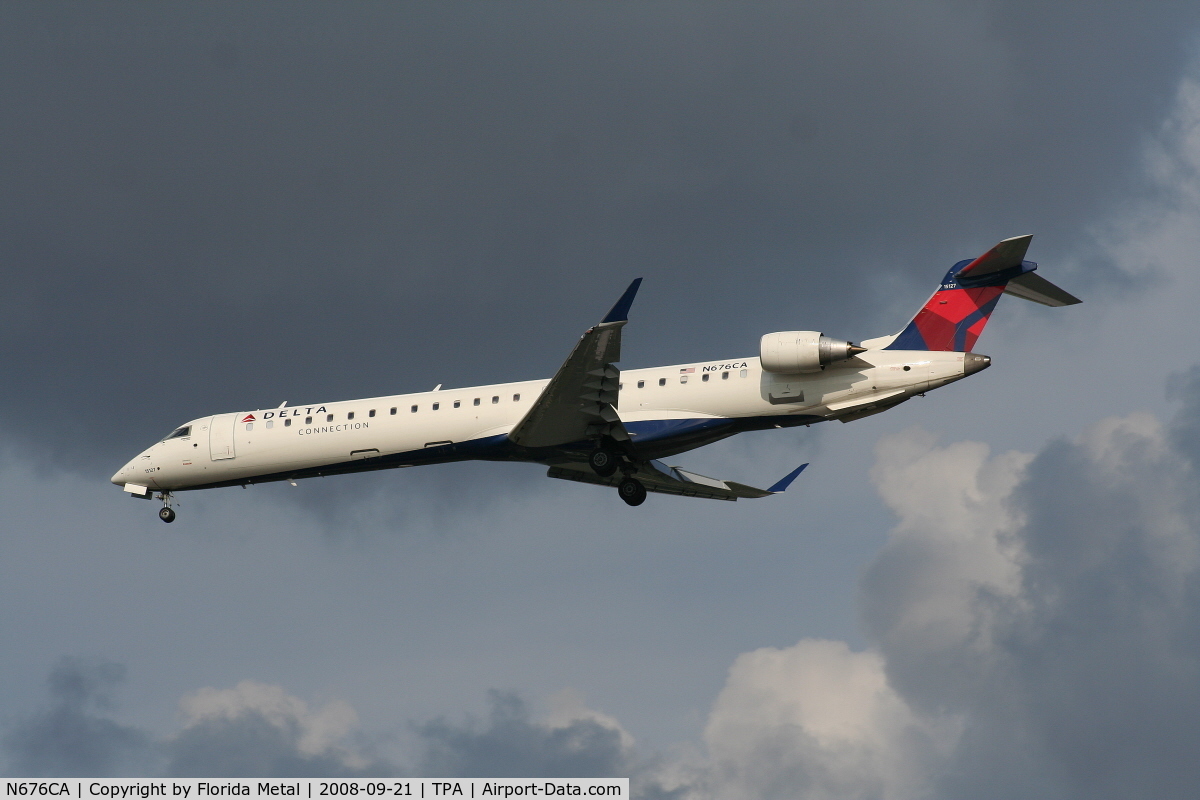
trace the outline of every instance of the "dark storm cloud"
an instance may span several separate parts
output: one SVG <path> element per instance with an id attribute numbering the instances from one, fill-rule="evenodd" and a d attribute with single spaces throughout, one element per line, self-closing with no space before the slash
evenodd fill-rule
<path id="1" fill-rule="evenodd" d="M 116 722 L 109 694 L 124 678 L 125 667 L 110 663 L 87 664 L 78 659 L 62 658 L 48 678 L 52 707 L 15 725 L 3 738 L 8 774 L 29 777 L 114 776 L 164 774 L 171 777 L 371 777 L 400 775 L 403 770 L 370 752 L 377 746 L 363 737 L 349 737 L 333 718 L 334 735 L 329 737 L 330 715 L 310 712 L 305 703 L 283 693 L 279 688 L 247 681 L 230 691 L 203 690 L 184 702 L 186 725 L 174 736 L 158 739 L 145 731 Z M 637 761 L 621 730 L 598 719 L 576 718 L 557 725 L 533 720 L 524 701 L 514 693 L 491 691 L 488 696 L 491 711 L 485 724 L 470 722 L 455 724 L 441 718 L 412 725 L 417 735 L 417 751 L 410 754 L 421 777 L 627 777 L 634 773 L 646 774 L 650 762 Z M 644 781 L 647 796 L 666 797 L 654 780 Z M 347 739 L 352 749 L 340 745 Z"/>
<path id="2" fill-rule="evenodd" d="M 975 510 L 977 530 L 962 529 L 957 536 L 922 534 L 922 523 L 890 542 L 868 572 L 863 586 L 867 623 L 880 644 L 890 682 L 912 707 L 932 717 L 961 715 L 965 731 L 949 759 L 938 768 L 941 797 L 1189 797 L 1200 779 L 1195 753 L 1200 750 L 1200 512 L 1195 431 L 1200 413 L 1200 381 L 1195 370 L 1173 382 L 1184 407 L 1169 427 L 1144 414 L 1101 422 L 1077 441 L 1052 441 L 1031 461 L 1005 504 L 1018 523 L 1006 530 L 995 514 Z M 987 559 L 961 555 L 972 537 L 993 540 L 1019 572 L 1015 585 L 977 566 Z M 981 472 L 973 504 L 986 510 L 986 497 L 1004 493 Z M 933 499 L 927 513 L 936 520 L 940 501 Z"/>
<path id="3" fill-rule="evenodd" d="M 107 475 L 134 448 L 186 418 L 216 411 L 548 375 L 574 339 L 636 274 L 648 276 L 626 360 L 631 364 L 750 352 L 762 331 L 804 325 L 858 334 L 897 284 L 917 295 L 948 263 L 1017 231 L 1049 232 L 1040 259 L 1074 249 L 1082 227 L 1128 181 L 1139 137 L 1169 99 L 1197 13 L 1190 5 L 1072 11 L 1038 5 L 881 4 L 849 12 L 844 5 L 644 4 L 273 4 L 145 5 L 9 3 L 0 12 L 0 186 L 0 259 L 6 278 L 0 306 L 0 346 L 9 387 L 1 411 L 40 456 L 87 453 L 84 469 Z M 903 322 L 872 318 L 869 334 Z"/>
<path id="4" fill-rule="evenodd" d="M 629 754 L 622 745 L 621 731 L 590 719 L 579 719 L 559 728 L 533 722 L 523 700 L 516 694 L 493 691 L 488 694 L 491 707 L 487 723 L 458 725 L 440 719 L 420 725 L 417 730 L 427 750 L 419 774 L 430 777 L 627 777 L 631 767 Z"/>
<path id="5" fill-rule="evenodd" d="M 76 658 L 63 657 L 52 670 L 47 680 L 51 703 L 50 707 L 17 723 L 2 739 L 8 759 L 7 774 L 24 777 L 103 777 L 135 773 L 152 767 L 156 756 L 150 737 L 140 730 L 119 724 L 107 716 L 112 701 L 111 694 L 124 679 L 125 666 L 112 663 L 89 663 Z"/>
<path id="6" fill-rule="evenodd" d="M 225 707 L 194 715 L 175 737 L 159 738 L 147 731 L 118 722 L 110 695 L 124 679 L 125 666 L 112 663 L 91 663 L 65 656 L 54 666 L 47 681 L 52 704 L 45 710 L 16 723 L 3 736 L 3 749 L 7 756 L 6 775 L 25 777 L 103 777 L 167 775 L 173 777 L 370 777 L 396 774 L 396 767 L 370 754 L 372 742 L 353 741 L 355 753 L 339 745 L 344 736 L 321 737 L 321 714 L 311 715 L 303 702 L 285 695 L 279 688 L 249 682 L 225 693 Z M 230 705 L 230 696 L 241 689 L 240 705 Z M 222 694 L 209 690 L 209 697 Z"/>
<path id="7" fill-rule="evenodd" d="M 577 777 L 630 777 L 633 795 L 650 800 L 665 800 L 684 796 L 687 788 L 666 789 L 655 773 L 662 761 L 648 758 L 623 740 L 623 732 L 605 721 L 593 718 L 576 718 L 558 725 L 534 720 L 525 701 L 516 693 L 493 690 L 488 693 L 490 712 L 484 724 L 477 721 L 458 724 L 440 718 L 415 726 L 424 752 L 417 773 L 426 777 L 536 777 L 554 778 Z"/>
<path id="8" fill-rule="evenodd" d="M 303 732 L 296 724 L 279 725 L 273 723 L 260 713 L 248 710 L 234 719 L 212 719 L 189 727 L 164 747 L 169 759 L 166 775 L 173 777 L 274 777 L 379 777 L 395 775 L 395 768 L 383 761 L 368 762 L 364 765 L 351 765 L 342 757 L 330 752 L 306 753 L 298 746 Z"/>

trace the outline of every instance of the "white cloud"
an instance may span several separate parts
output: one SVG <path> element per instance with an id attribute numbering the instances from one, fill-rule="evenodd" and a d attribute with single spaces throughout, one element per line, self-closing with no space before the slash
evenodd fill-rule
<path id="1" fill-rule="evenodd" d="M 889 685 L 878 652 L 852 652 L 844 642 L 808 639 L 786 649 L 765 648 L 741 655 L 731 668 L 726 685 L 716 700 L 704 734 L 711 761 L 700 795 L 719 797 L 909 797 L 921 794 L 929 779 L 928 769 L 957 734 L 954 720 L 929 720 L 919 717 Z"/>
<path id="2" fill-rule="evenodd" d="M 1136 413 L 1097 422 L 1073 441 L 1051 441 L 1038 454 L 1008 453 L 992 456 L 980 442 L 938 444 L 934 435 L 916 428 L 881 439 L 872 478 L 898 521 L 863 581 L 862 594 L 874 646 L 856 653 L 843 642 L 806 639 L 789 648 L 763 648 L 737 657 L 704 729 L 707 756 L 691 759 L 689 777 L 671 776 L 693 797 L 1065 797 L 1184 796 L 1200 777 L 1187 751 L 1200 743 L 1199 639 L 1193 634 L 1200 611 L 1200 509 L 1194 499 L 1195 471 L 1155 417 Z M 1189 388 L 1200 398 L 1200 379 Z"/>
<path id="3" fill-rule="evenodd" d="M 350 767 L 362 767 L 366 762 L 341 745 L 358 723 L 358 715 L 348 703 L 332 701 L 317 709 L 310 709 L 306 702 L 287 693 L 282 687 L 245 679 L 231 689 L 203 688 L 181 699 L 180 708 L 185 718 L 185 730 L 194 729 L 215 721 L 235 722 L 248 716 L 257 715 L 293 740 L 297 751 L 304 756 L 336 754 Z"/>
<path id="4" fill-rule="evenodd" d="M 978 442 L 959 442 L 936 448 L 936 436 L 918 428 L 882 438 L 877 446 L 877 460 L 871 474 L 879 494 L 899 519 L 884 555 L 866 576 L 866 587 L 887 577 L 878 573 L 881 565 L 891 558 L 909 561 L 904 587 L 894 587 L 889 603 L 881 607 L 867 602 L 867 619 L 876 632 L 908 639 L 919 637 L 931 648 L 986 643 L 991 627 L 980 617 L 983 610 L 971 601 L 982 590 L 1004 597 L 1014 597 L 1019 587 L 1019 545 L 1011 535 L 1022 522 L 1020 514 L 1006 502 L 1033 455 L 1011 452 L 990 459 L 988 445 Z M 903 603 L 895 603 L 894 591 L 903 591 Z"/>

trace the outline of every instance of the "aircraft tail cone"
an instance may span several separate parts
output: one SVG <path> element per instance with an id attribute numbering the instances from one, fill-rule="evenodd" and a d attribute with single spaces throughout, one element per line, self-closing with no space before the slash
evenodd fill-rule
<path id="1" fill-rule="evenodd" d="M 987 356 L 970 353 L 966 353 L 964 359 L 964 375 L 968 376 L 976 373 L 988 368 L 991 364 L 991 359 Z"/>

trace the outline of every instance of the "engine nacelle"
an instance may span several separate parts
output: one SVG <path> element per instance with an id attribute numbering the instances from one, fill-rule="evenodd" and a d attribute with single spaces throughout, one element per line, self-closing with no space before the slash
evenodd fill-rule
<path id="1" fill-rule="evenodd" d="M 851 342 L 830 338 L 817 331 L 788 331 L 772 333 L 763 336 L 760 343 L 760 360 L 763 369 L 769 372 L 788 374 L 818 372 L 831 363 L 851 358 L 858 353 L 865 352 L 865 348 L 855 346 Z"/>

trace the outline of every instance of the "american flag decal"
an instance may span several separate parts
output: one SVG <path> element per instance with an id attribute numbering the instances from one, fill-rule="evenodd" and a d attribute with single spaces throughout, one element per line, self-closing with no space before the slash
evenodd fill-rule
<path id="1" fill-rule="evenodd" d="M 695 372 L 695 368 L 681 368 L 680 370 L 680 374 L 693 373 Z"/>

